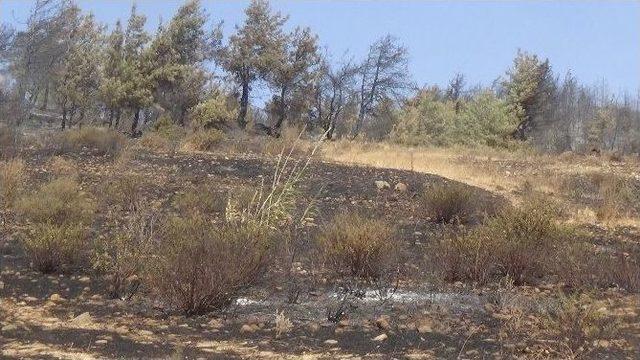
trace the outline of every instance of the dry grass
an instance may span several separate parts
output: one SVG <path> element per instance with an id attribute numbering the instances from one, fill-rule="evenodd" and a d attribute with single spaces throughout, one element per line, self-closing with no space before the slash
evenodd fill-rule
<path id="1" fill-rule="evenodd" d="M 88 224 L 92 219 L 95 208 L 93 201 L 82 189 L 78 183 L 73 179 L 69 178 L 60 178 L 49 182 L 33 193 L 21 198 L 16 204 L 17 211 L 26 219 L 34 223 L 71 224 L 79 223 L 84 224 Z"/>
<path id="2" fill-rule="evenodd" d="M 47 222 L 48 223 L 39 223 L 32 225 L 28 233 L 22 240 L 22 244 L 31 263 L 34 268 L 44 273 L 48 273 L 56 271 L 62 268 L 72 266 L 78 263 L 87 248 L 86 244 L 87 232 L 86 226 L 80 223 L 55 224 Z"/>
<path id="3" fill-rule="evenodd" d="M 423 209 L 432 220 L 441 223 L 450 223 L 454 222 L 461 223 L 466 223 L 474 214 L 476 210 L 476 202 L 479 200 L 473 198 L 473 193 L 470 187 L 459 183 L 440 183 L 426 188 L 422 196 L 422 201 Z"/>
<path id="4" fill-rule="evenodd" d="M 26 166 L 23 160 L 19 159 L 15 159 L 4 162 L 0 162 L 0 202 L 4 208 L 11 208 L 24 189 L 26 178 Z"/>
<path id="5" fill-rule="evenodd" d="M 559 155 L 537 153 L 524 147 L 519 149 L 505 150 L 479 147 L 475 148 L 452 147 L 448 148 L 432 148 L 410 147 L 385 143 L 376 143 L 337 141 L 323 145 L 322 154 L 328 160 L 351 164 L 358 164 L 377 167 L 402 169 L 435 174 L 487 190 L 505 197 L 515 204 L 523 202 L 532 192 L 554 197 L 565 204 L 569 210 L 571 223 L 589 223 L 598 222 L 607 226 L 625 225 L 640 226 L 640 214 L 637 209 L 630 211 L 628 206 L 621 210 L 616 204 L 621 193 L 624 202 L 625 187 L 633 189 L 638 194 L 640 159 L 636 156 L 629 156 L 613 161 L 607 156 L 598 157 L 567 153 Z M 605 179 L 615 177 L 627 185 L 597 188 L 597 197 L 615 199 L 612 201 L 602 200 L 590 202 L 575 197 L 571 186 L 567 187 L 566 178 L 599 176 Z M 588 197 L 592 193 L 584 193 Z"/>
<path id="6" fill-rule="evenodd" d="M 218 148 L 224 139 L 226 135 L 221 131 L 216 129 L 207 130 L 197 131 L 191 133 L 187 135 L 183 141 L 182 150 L 187 151 L 212 151 Z"/>
<path id="7" fill-rule="evenodd" d="M 0 123 L 0 160 L 13 158 L 18 154 L 20 149 L 21 137 L 16 130 L 6 125 Z"/>
<path id="8" fill-rule="evenodd" d="M 69 130 L 57 135 L 53 136 L 51 145 L 55 154 L 62 154 L 78 152 L 84 150 L 92 151 L 100 155 L 115 156 L 125 147 L 127 140 L 125 136 L 118 132 L 113 130 L 94 127 L 84 127 L 80 129 Z"/>

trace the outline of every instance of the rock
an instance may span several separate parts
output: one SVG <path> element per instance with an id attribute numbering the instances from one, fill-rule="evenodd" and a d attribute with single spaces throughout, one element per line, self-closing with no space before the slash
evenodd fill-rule
<path id="1" fill-rule="evenodd" d="M 382 330 L 388 330 L 390 329 L 390 325 L 389 321 L 390 319 L 388 315 L 381 315 L 381 316 L 377 318 L 375 322 L 377 327 Z"/>
<path id="2" fill-rule="evenodd" d="M 63 297 L 56 293 L 55 293 L 51 295 L 49 299 L 52 301 L 56 302 L 60 302 L 66 300 Z"/>
<path id="3" fill-rule="evenodd" d="M 425 321 L 422 321 L 417 327 L 417 331 L 422 334 L 432 332 L 432 327 L 430 323 Z"/>
<path id="4" fill-rule="evenodd" d="M 6 332 L 16 331 L 19 328 L 14 324 L 9 324 L 2 327 L 1 330 L 3 333 Z"/>
<path id="5" fill-rule="evenodd" d="M 253 333 L 259 329 L 259 327 L 255 324 L 245 324 L 241 327 L 240 332 L 243 333 Z"/>
<path id="6" fill-rule="evenodd" d="M 33 302 L 38 301 L 38 299 L 34 297 L 30 296 L 28 296 L 23 299 L 28 302 Z"/>
<path id="7" fill-rule="evenodd" d="M 155 334 L 151 331 L 147 330 L 140 330 L 137 332 L 141 335 L 146 336 L 152 336 Z"/>
<path id="8" fill-rule="evenodd" d="M 378 190 L 390 189 L 391 186 L 390 185 L 387 181 L 378 180 L 376 181 L 375 182 L 375 186 L 376 186 Z"/>
<path id="9" fill-rule="evenodd" d="M 388 337 L 387 335 L 383 333 L 384 334 L 379 335 L 372 339 L 373 341 L 380 342 L 384 341 L 388 339 Z"/>
<path id="10" fill-rule="evenodd" d="M 215 318 L 208 322 L 208 326 L 214 329 L 218 329 L 222 327 L 223 327 L 223 322 L 220 320 Z"/>
<path id="11" fill-rule="evenodd" d="M 108 340 L 102 339 L 95 341 L 95 344 L 100 345 L 104 345 L 108 343 Z"/>
<path id="12" fill-rule="evenodd" d="M 340 327 L 345 327 L 349 326 L 349 321 L 346 319 L 342 320 L 338 323 L 339 328 Z"/>
<path id="13" fill-rule="evenodd" d="M 92 318 L 89 312 L 84 312 L 71 320 L 72 323 L 76 325 L 86 325 L 92 323 Z"/>
<path id="14" fill-rule="evenodd" d="M 330 345 L 334 345 L 338 344 L 338 341 L 333 339 L 329 339 L 325 341 L 324 340 L 324 344 Z"/>
<path id="15" fill-rule="evenodd" d="M 129 332 L 129 329 L 125 326 L 121 326 L 116 328 L 115 327 L 115 332 L 122 335 L 123 334 L 125 334 Z"/>
<path id="16" fill-rule="evenodd" d="M 0 281 L 0 290 L 4 289 L 4 282 Z"/>
<path id="17" fill-rule="evenodd" d="M 400 192 L 406 192 L 408 189 L 407 185 L 401 182 L 400 182 L 395 185 L 394 190 Z"/>
<path id="18" fill-rule="evenodd" d="M 87 276 L 83 276 L 79 278 L 78 277 L 78 281 L 81 283 L 86 284 L 90 282 L 92 280 Z"/>

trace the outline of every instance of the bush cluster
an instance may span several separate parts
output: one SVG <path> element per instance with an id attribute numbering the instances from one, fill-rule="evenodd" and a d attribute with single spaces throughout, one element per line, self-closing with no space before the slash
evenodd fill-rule
<path id="1" fill-rule="evenodd" d="M 479 227 L 461 235 L 448 236 L 440 245 L 437 253 L 446 279 L 451 281 L 468 280 L 483 282 L 508 276 L 517 284 L 530 283 L 544 275 L 555 272 L 557 262 L 565 260 L 564 255 L 575 240 L 575 234 L 568 228 L 556 223 L 553 208 L 540 201 L 524 204 L 520 207 L 505 209 L 494 218 L 489 219 Z"/>
<path id="2" fill-rule="evenodd" d="M 4 162 L 0 162 L 0 203 L 2 207 L 8 208 L 12 207 L 14 203 L 24 189 L 24 183 L 26 179 L 25 163 L 20 159 L 15 159 Z"/>

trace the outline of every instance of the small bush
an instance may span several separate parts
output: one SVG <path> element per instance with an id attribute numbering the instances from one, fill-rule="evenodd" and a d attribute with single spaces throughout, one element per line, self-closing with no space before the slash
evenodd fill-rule
<path id="1" fill-rule="evenodd" d="M 194 132 L 190 134 L 185 138 L 183 147 L 188 150 L 205 151 L 211 151 L 217 148 L 220 143 L 224 140 L 224 134 L 221 130 L 212 129 L 211 130 L 199 131 Z"/>
<path id="2" fill-rule="evenodd" d="M 92 150 L 101 155 L 116 156 L 125 146 L 127 141 L 125 136 L 118 132 L 113 130 L 104 129 L 93 127 L 84 127 L 80 129 L 66 131 L 53 138 L 56 155 L 77 152 L 86 149 Z"/>
<path id="3" fill-rule="evenodd" d="M 224 127 L 229 123 L 235 120 L 237 116 L 237 110 L 232 107 L 226 96 L 221 93 L 215 93 L 210 98 L 194 107 L 191 111 L 190 116 L 191 126 L 197 129 L 220 129 Z"/>
<path id="4" fill-rule="evenodd" d="M 338 216 L 329 224 L 323 228 L 318 237 L 318 244 L 325 260 L 329 262 L 339 274 L 349 273 L 347 274 L 368 280 L 377 280 L 397 264 L 398 247 L 394 237 L 394 230 L 388 224 L 381 220 L 373 220 L 364 218 L 356 214 L 344 214 Z"/>
<path id="5" fill-rule="evenodd" d="M 166 152 L 172 150 L 173 148 L 171 141 L 157 133 L 153 132 L 147 132 L 138 140 L 138 145 L 145 149 L 155 152 Z"/>
<path id="6" fill-rule="evenodd" d="M 543 202 L 525 203 L 521 208 L 504 209 L 497 217 L 488 220 L 481 226 L 465 234 L 448 238 L 443 241 L 438 252 L 444 254 L 438 258 L 442 261 L 442 267 L 446 279 L 452 281 L 465 279 L 483 282 L 492 277 L 497 278 L 508 276 L 517 284 L 527 283 L 534 279 L 553 272 L 554 264 L 562 259 L 569 244 L 574 240 L 570 230 L 556 223 L 554 209 Z"/>
<path id="7" fill-rule="evenodd" d="M 213 186 L 205 184 L 201 184 L 178 194 L 173 201 L 173 204 L 180 214 L 187 215 L 203 215 L 224 214 L 228 200 Z"/>
<path id="8" fill-rule="evenodd" d="M 106 273 L 109 285 L 109 295 L 113 298 L 127 299 L 133 296 L 137 291 L 148 260 L 152 254 L 156 223 L 156 218 L 148 211 L 138 209 L 128 220 L 124 227 L 117 230 L 114 236 L 101 239 L 97 244 L 92 257 L 93 267 L 97 270 Z"/>
<path id="9" fill-rule="evenodd" d="M 102 196 L 102 202 L 107 205 L 116 206 L 120 207 L 123 210 L 135 211 L 140 206 L 143 201 L 143 194 L 141 190 L 142 186 L 145 182 L 143 176 L 128 172 L 123 173 L 118 173 L 107 179 L 104 185 Z"/>
<path id="10" fill-rule="evenodd" d="M 29 233 L 22 241 L 23 246 L 34 268 L 44 273 L 49 273 L 58 270 L 62 267 L 76 264 L 82 255 L 85 248 L 87 234 L 86 227 L 82 224 L 65 224 L 39 223 L 32 226 Z"/>
<path id="11" fill-rule="evenodd" d="M 17 211 L 33 223 L 69 224 L 77 223 L 86 224 L 90 222 L 95 208 L 93 201 L 87 194 L 83 192 L 80 186 L 75 180 L 68 178 L 61 178 L 52 181 L 44 185 L 37 191 L 19 200 L 17 204 Z"/>
<path id="12" fill-rule="evenodd" d="M 15 157 L 19 152 L 20 142 L 21 138 L 19 134 L 12 128 L 6 125 L 0 124 L 0 160 L 5 159 L 9 159 Z"/>
<path id="13" fill-rule="evenodd" d="M 25 162 L 20 159 L 14 159 L 6 162 L 0 163 L 0 202 L 3 207 L 12 207 L 14 203 L 24 189 L 24 183 L 26 180 Z"/>
<path id="14" fill-rule="evenodd" d="M 271 245 L 271 234 L 268 229 L 246 225 L 215 225 L 198 216 L 190 217 L 175 217 L 168 220 L 160 233 L 160 240 L 148 273 L 149 282 L 159 298 L 183 311 L 187 315 L 197 315 L 229 305 L 234 301 L 240 291 L 255 283 L 264 272 L 268 264 Z"/>
<path id="15" fill-rule="evenodd" d="M 605 303 L 596 301 L 592 299 L 586 294 L 581 295 L 565 296 L 561 296 L 557 305 L 549 310 L 546 317 L 545 326 L 560 339 L 564 340 L 570 351 L 571 358 L 582 352 L 585 356 L 589 351 L 591 346 L 598 340 L 611 339 L 615 337 L 619 329 L 619 325 L 613 315 L 609 314 Z"/>
<path id="16" fill-rule="evenodd" d="M 456 222 L 465 223 L 473 216 L 476 210 L 474 202 L 478 201 L 473 197 L 473 193 L 470 187 L 459 183 L 446 183 L 432 186 L 425 191 L 422 198 L 422 204 L 428 216 L 434 221 L 441 223 L 449 223 Z"/>

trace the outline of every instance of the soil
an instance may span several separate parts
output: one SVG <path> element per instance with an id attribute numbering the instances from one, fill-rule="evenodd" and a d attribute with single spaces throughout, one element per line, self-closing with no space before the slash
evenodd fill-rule
<path id="1" fill-rule="evenodd" d="M 144 295 L 148 289 L 128 300 L 110 299 L 105 292 L 106 286 L 101 275 L 85 269 L 47 275 L 31 270 L 17 240 L 22 229 L 15 215 L 4 213 L 0 256 L 0 344 L 3 358 L 65 359 L 160 358 L 324 358 L 426 358 L 563 358 L 567 353 L 553 352 L 533 333 L 521 332 L 505 333 L 505 317 L 495 313 L 495 305 L 501 290 L 496 287 L 478 287 L 471 284 L 443 284 L 428 265 L 430 247 L 445 230 L 422 214 L 419 195 L 427 187 L 449 180 L 436 176 L 408 171 L 379 169 L 313 161 L 309 166 L 301 186 L 300 204 L 314 203 L 313 210 L 302 233 L 301 250 L 291 272 L 283 270 L 287 263 L 278 262 L 259 285 L 249 290 L 229 308 L 204 316 L 186 317 L 167 309 Z M 313 234 L 334 216 L 350 209 L 383 218 L 398 228 L 405 255 L 402 279 L 384 287 L 358 284 L 331 276 L 329 271 L 321 271 L 313 245 Z M 160 154 L 141 151 L 127 165 L 145 180 L 140 184 L 146 202 L 159 204 L 159 211 L 171 211 L 171 198 L 187 186 L 204 183 L 214 184 L 222 195 L 240 187 L 254 189 L 271 180 L 276 161 L 247 155 L 203 154 Z M 639 296 L 612 289 L 596 295 L 609 300 L 610 309 L 626 326 L 617 340 L 595 346 L 577 356 L 602 359 L 637 358 L 640 340 Z M 87 153 L 64 156 L 77 165 L 81 182 L 86 191 L 100 195 L 105 180 L 113 171 L 113 160 Z M 560 284 L 541 284 L 536 287 L 520 287 L 508 290 L 509 297 L 533 307 L 553 302 Z M 24 156 L 30 170 L 30 189 L 52 177 L 46 152 L 31 151 Z M 110 223 L 119 221 L 112 212 L 102 211 L 97 222 L 96 235 L 109 230 Z M 293 328 L 278 335 L 275 318 L 280 311 L 293 323 Z M 483 203 L 503 204 L 505 200 L 476 188 Z M 388 181 L 390 189 L 377 189 L 375 181 Z M 402 192 L 393 190 L 397 183 L 404 183 L 409 190 Z"/>

